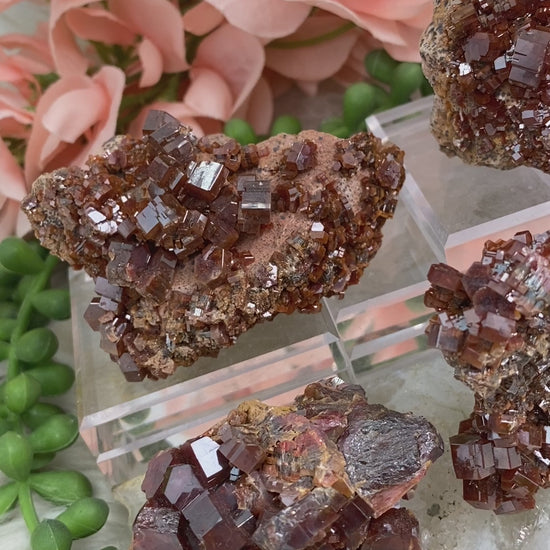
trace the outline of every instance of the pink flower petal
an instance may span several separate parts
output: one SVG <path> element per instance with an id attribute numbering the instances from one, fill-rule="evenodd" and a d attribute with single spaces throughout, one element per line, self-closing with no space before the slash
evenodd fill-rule
<path id="1" fill-rule="evenodd" d="M 27 193 L 22 170 L 15 159 L 4 141 L 0 139 L 0 172 L 2 175 L 2 180 L 0 188 L 0 194 L 10 199 L 17 201 L 21 201 Z"/>
<path id="2" fill-rule="evenodd" d="M 24 79 L 27 73 L 23 71 L 21 67 L 12 65 L 10 60 L 9 65 L 8 63 L 0 65 L 0 82 L 15 82 L 19 80 Z"/>
<path id="3" fill-rule="evenodd" d="M 194 34 L 198 36 L 202 36 L 212 31 L 224 21 L 224 15 L 218 11 L 215 7 L 205 2 L 201 2 L 188 10 L 183 16 L 183 22 L 185 31 Z"/>
<path id="4" fill-rule="evenodd" d="M 205 0 L 224 14 L 229 23 L 253 35 L 270 40 L 291 34 L 302 24 L 309 14 L 311 7 L 303 3 L 289 3 L 284 0 Z"/>
<path id="5" fill-rule="evenodd" d="M 397 55 L 399 60 L 419 60 L 418 45 L 421 33 L 430 22 L 433 10 L 433 0 L 359 0 L 285 0 L 291 3 L 298 2 L 303 2 L 339 16 L 352 22 L 371 33 L 374 37 L 380 41 L 382 47 L 391 48 L 394 56 Z M 415 32 L 407 32 L 411 29 L 415 29 Z"/>
<path id="6" fill-rule="evenodd" d="M 18 201 L 7 200 L 2 204 L 0 204 L 0 240 L 5 238 L 14 234 L 17 222 L 17 219 L 20 213 L 20 205 Z"/>
<path id="7" fill-rule="evenodd" d="M 230 111 L 230 115 L 240 106 L 253 89 L 261 75 L 265 59 L 263 46 L 257 38 L 229 24 L 225 24 L 218 28 L 204 39 L 199 46 L 193 65 L 191 79 L 193 80 L 193 68 L 207 68 L 217 73 L 227 84 L 231 92 L 233 105 Z"/>
<path id="8" fill-rule="evenodd" d="M 75 163 L 81 165 L 85 163 L 88 156 L 98 152 L 103 144 L 114 135 L 116 128 L 118 113 L 125 85 L 125 76 L 122 70 L 116 67 L 108 66 L 103 66 L 92 78 L 94 85 L 101 87 L 104 92 L 107 99 L 105 110 L 95 126 L 91 137 L 88 143 L 87 149 L 82 149 L 77 157 L 75 157 Z"/>
<path id="9" fill-rule="evenodd" d="M 226 120 L 230 117 L 233 110 L 233 99 L 232 92 L 227 82 L 216 71 L 203 67 L 191 68 L 191 83 L 184 96 L 184 103 L 194 111 L 195 115 L 216 118 L 222 120 Z"/>
<path id="10" fill-rule="evenodd" d="M 80 88 L 69 91 L 56 98 L 42 117 L 42 123 L 45 129 L 61 141 L 73 143 L 90 127 L 99 119 L 105 108 L 106 97 L 99 87 Z"/>
<path id="11" fill-rule="evenodd" d="M 17 210 L 18 210 L 16 218 L 16 223 L 15 232 L 17 236 L 22 237 L 26 236 L 32 232 L 31 224 L 28 218 L 21 210 L 19 204 L 17 204 Z"/>
<path id="12" fill-rule="evenodd" d="M 258 81 L 256 85 L 250 94 L 247 100 L 234 114 L 234 116 L 242 118 L 249 122 L 257 134 L 266 134 L 269 130 L 273 118 L 274 106 L 274 102 L 273 93 L 269 84 L 266 79 L 262 77 Z"/>
<path id="13" fill-rule="evenodd" d="M 152 86 L 158 82 L 162 75 L 163 66 L 161 53 L 152 41 L 146 38 L 144 38 L 138 46 L 137 51 L 142 67 L 142 72 L 139 83 L 139 87 L 145 87 Z"/>
<path id="14" fill-rule="evenodd" d="M 352 28 L 347 31 L 333 38 L 313 45 L 286 49 L 266 46 L 266 66 L 283 75 L 296 80 L 307 81 L 318 81 L 328 78 L 338 71 L 345 62 L 358 37 L 360 30 Z M 321 15 L 307 19 L 300 30 L 282 41 L 288 42 L 305 40 L 320 36 L 342 27 L 346 22 L 337 17 L 330 15 Z"/>
<path id="15" fill-rule="evenodd" d="M 102 143 L 112 136 L 115 130 L 118 110 L 125 82 L 124 73 L 116 67 L 104 66 L 92 78 L 82 75 L 75 75 L 63 77 L 49 87 L 39 100 L 36 109 L 35 119 L 25 154 L 25 175 L 27 183 L 32 183 L 41 172 L 64 165 L 73 164 L 82 165 L 90 153 L 98 151 Z M 81 91 L 81 96 L 87 100 L 93 98 L 102 108 L 93 110 L 97 117 L 94 121 L 87 115 L 83 115 L 91 126 L 83 128 L 83 119 L 78 114 L 76 123 L 70 122 L 67 129 L 62 128 L 62 122 L 68 116 L 62 112 L 58 99 L 64 96 L 70 97 L 72 107 L 78 101 L 75 92 Z M 77 125 L 83 132 L 73 143 L 62 141 L 57 134 L 70 139 L 74 138 Z M 51 133 L 43 122 L 45 116 L 47 125 L 57 133 Z M 56 116 L 62 117 L 58 121 L 50 111 L 52 105 Z M 98 89 L 103 94 L 99 101 L 97 93 Z M 81 110 L 86 106 L 80 101 Z M 89 90 L 95 90 L 90 95 Z"/>
<path id="16" fill-rule="evenodd" d="M 63 16 L 68 10 L 82 6 L 88 3 L 88 0 L 51 0 L 50 9 L 50 42 L 52 54 L 56 67 L 61 76 L 72 74 L 82 74 L 86 71 L 89 61 L 82 53 L 76 42 L 73 34 Z"/>
<path id="17" fill-rule="evenodd" d="M 18 59 L 29 64 L 26 68 L 34 74 L 39 74 L 49 72 L 54 68 L 53 59 L 47 41 L 47 37 L 40 36 L 40 29 L 35 37 L 17 33 L 4 35 L 0 37 L 0 46 L 7 50 L 11 49 L 15 49 L 19 50 Z"/>
<path id="18" fill-rule="evenodd" d="M 433 5 L 431 2 L 427 2 L 423 9 L 419 10 L 419 12 L 414 16 L 403 21 L 407 25 L 423 32 L 427 27 L 431 21 L 433 16 Z"/>
<path id="19" fill-rule="evenodd" d="M 109 0 L 110 10 L 131 28 L 151 40 L 162 54 L 164 72 L 178 72 L 187 69 L 188 65 L 185 58 L 185 46 L 182 17 L 180 11 L 169 0 Z"/>
<path id="20" fill-rule="evenodd" d="M 432 5 L 432 0 L 391 0 L 391 3 L 387 0 L 350 0 L 321 0 L 320 2 L 314 0 L 314 4 L 328 11 L 332 11 L 330 6 L 340 5 L 360 15 L 365 14 L 391 20 L 401 20 L 413 17 L 428 4 Z"/>
<path id="21" fill-rule="evenodd" d="M 102 9 L 92 8 L 81 8 L 79 9 L 74 9 L 66 13 L 66 21 L 68 26 L 76 36 L 82 39 L 95 41 L 110 44 L 131 45 L 135 39 L 135 33 L 131 31 L 128 27 L 113 14 Z"/>

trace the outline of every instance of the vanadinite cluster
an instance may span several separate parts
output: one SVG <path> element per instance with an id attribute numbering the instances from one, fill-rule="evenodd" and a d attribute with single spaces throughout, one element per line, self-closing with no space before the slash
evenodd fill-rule
<path id="1" fill-rule="evenodd" d="M 143 140 L 120 136 L 105 144 L 103 154 L 89 159 L 89 169 L 66 168 L 39 177 L 23 206 L 42 244 L 75 267 L 83 267 L 94 278 L 96 294 L 85 315 L 90 326 L 101 333 L 101 346 L 120 366 L 128 380 L 168 377 L 178 365 L 190 365 L 200 356 L 215 356 L 219 350 L 232 344 L 239 335 L 258 322 L 272 318 L 279 313 L 319 311 L 321 297 L 343 293 L 348 285 L 357 283 L 363 271 L 380 246 L 382 225 L 393 214 L 404 177 L 403 152 L 364 132 L 344 141 L 316 131 L 304 131 L 297 136 L 282 134 L 257 145 L 240 146 L 236 141 L 221 135 L 197 139 L 190 130 L 165 113 L 152 110 L 145 123 Z"/>
<path id="2" fill-rule="evenodd" d="M 455 370 L 455 376 L 475 391 L 474 413 L 460 424 L 459 434 L 451 438 L 451 449 L 456 475 L 464 483 L 464 498 L 475 507 L 493 510 L 497 513 L 515 512 L 535 507 L 534 493 L 550 485 L 550 232 L 533 237 L 529 232 L 521 232 L 508 241 L 486 242 L 481 261 L 473 263 L 464 274 L 445 264 L 433 265 L 428 276 L 432 286 L 425 296 L 425 303 L 440 312 L 430 322 L 427 331 L 429 344 L 442 350 L 445 358 Z"/>
<path id="3" fill-rule="evenodd" d="M 525 164 L 550 173 L 550 2 L 546 0 L 435 0 L 433 21 L 424 34 L 421 45 L 424 72 L 434 88 L 435 96 L 432 117 L 432 129 L 443 150 L 450 155 L 456 155 L 469 163 L 487 165 L 506 169 Z"/>
<path id="4" fill-rule="evenodd" d="M 188 441 L 180 447 L 158 454 L 150 463 L 142 485 L 147 501 L 134 521 L 134 550 L 161 548 L 168 550 L 213 549 L 236 550 L 294 550 L 305 549 L 420 550 L 417 520 L 404 508 L 393 507 L 421 480 L 430 464 L 443 453 L 442 442 L 434 427 L 425 419 L 388 410 L 380 405 L 369 405 L 360 386 L 346 384 L 335 378 L 310 384 L 291 406 L 273 407 L 257 401 L 247 401 L 229 413 L 226 419 L 199 437 Z"/>

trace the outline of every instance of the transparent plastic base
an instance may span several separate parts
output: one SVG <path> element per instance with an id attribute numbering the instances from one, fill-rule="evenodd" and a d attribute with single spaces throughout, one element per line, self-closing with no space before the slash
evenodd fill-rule
<path id="1" fill-rule="evenodd" d="M 407 177 L 394 218 L 386 223 L 381 249 L 366 270 L 359 284 L 349 288 L 343 299 L 332 298 L 325 300 L 322 312 L 314 315 L 280 315 L 272 321 L 257 326 L 242 336 L 233 347 L 223 350 L 216 359 L 203 358 L 190 368 L 180 368 L 169 380 L 128 383 L 106 354 L 99 349 L 99 338 L 81 318 L 93 294 L 93 283 L 81 272 L 71 272 L 70 280 L 73 308 L 73 330 L 77 379 L 77 404 L 82 434 L 102 470 L 113 484 L 119 484 L 144 472 L 148 460 L 160 449 L 179 444 L 202 431 L 244 399 L 254 398 L 281 403 L 289 402 L 307 383 L 336 373 L 351 382 L 358 376 L 370 395 L 391 373 L 398 374 L 427 353 L 424 329 L 431 312 L 423 306 L 423 294 L 428 286 L 426 278 L 430 265 L 444 260 L 462 270 L 479 257 L 482 244 L 488 238 L 505 238 L 520 230 L 544 231 L 550 227 L 550 184 L 547 176 L 533 169 L 521 168 L 510 171 L 468 166 L 441 153 L 429 130 L 431 98 L 425 98 L 369 118 L 368 123 L 375 133 L 400 145 L 406 152 Z"/>
<path id="2" fill-rule="evenodd" d="M 431 312 L 423 305 L 423 295 L 428 286 L 426 278 L 430 265 L 439 261 L 407 208 L 400 201 L 392 220 L 388 220 L 383 231 L 384 236 L 381 248 L 364 273 L 359 283 L 349 288 L 343 299 L 332 298 L 327 301 L 336 321 L 339 332 L 356 373 L 384 364 L 391 358 L 424 349 L 423 335 L 425 324 Z"/>
<path id="3" fill-rule="evenodd" d="M 343 351 L 336 326 L 327 307 L 319 314 L 278 315 L 274 320 L 255 327 L 242 336 L 235 345 L 220 352 L 217 358 L 202 358 L 189 368 L 181 368 L 167 380 L 128 383 L 106 353 L 99 348 L 99 336 L 91 330 L 83 319 L 83 314 L 93 294 L 93 282 L 85 273 L 72 271 L 69 277 L 73 308 L 73 333 L 77 382 L 77 407 L 81 425 L 81 434 L 95 456 L 102 471 L 116 484 L 143 473 L 148 460 L 159 449 L 178 444 L 199 433 L 208 425 L 224 415 L 244 399 L 255 398 L 269 401 L 275 399 L 287 402 L 307 384 L 315 380 L 335 374 L 351 381 L 354 377 L 347 355 Z"/>
<path id="4" fill-rule="evenodd" d="M 468 165 L 456 157 L 450 158 L 440 151 L 437 143 L 430 130 L 430 119 L 432 100 L 430 96 L 368 118 L 367 124 L 374 134 L 381 138 L 386 138 L 401 147 L 406 152 L 405 161 L 409 176 L 400 197 L 409 209 L 436 255 L 443 255 L 448 262 L 459 268 L 466 264 L 471 256 L 467 246 L 480 248 L 486 239 L 507 238 L 517 231 L 525 229 L 537 232 L 549 227 L 550 199 L 550 176 L 532 168 L 520 167 L 510 170 L 500 170 L 492 168 Z"/>

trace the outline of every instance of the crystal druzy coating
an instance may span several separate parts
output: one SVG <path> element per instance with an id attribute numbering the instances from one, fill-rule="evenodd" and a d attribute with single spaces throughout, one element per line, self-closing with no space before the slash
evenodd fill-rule
<path id="1" fill-rule="evenodd" d="M 282 134 L 257 145 L 240 146 L 236 141 L 221 135 L 198 138 L 167 113 L 152 111 L 145 122 L 143 140 L 118 135 L 105 145 L 103 153 L 89 159 L 89 169 L 66 168 L 39 177 L 23 206 L 42 244 L 75 267 L 83 267 L 95 279 L 97 295 L 84 315 L 91 327 L 101 333 L 101 347 L 117 362 L 128 380 L 167 377 L 178 365 L 190 366 L 199 356 L 213 356 L 253 325 L 282 313 L 319 311 L 321 297 L 343 293 L 348 285 L 357 283 L 363 271 L 380 246 L 382 225 L 393 214 L 404 177 L 403 152 L 364 132 L 344 141 L 312 130 L 295 135 Z"/>
<path id="2" fill-rule="evenodd" d="M 134 550 L 147 550 L 161 546 L 167 550 L 200 549 L 254 550 L 345 549 L 379 550 L 390 548 L 420 550 L 418 522 L 406 509 L 393 507 L 421 480 L 430 464 L 443 453 L 441 439 L 432 425 L 423 418 L 391 411 L 379 405 L 369 405 L 360 386 L 348 385 L 335 378 L 311 384 L 290 406 L 272 407 L 257 401 L 247 401 L 229 413 L 226 419 L 201 436 L 155 456 L 150 463 L 142 485 L 147 500 L 134 522 Z"/>
<path id="3" fill-rule="evenodd" d="M 424 72 L 434 88 L 435 96 L 432 117 L 432 129 L 443 150 L 450 155 L 456 155 L 469 163 L 487 165 L 505 169 L 524 164 L 549 172 L 550 126 L 550 2 L 543 0 L 435 0 L 433 22 L 424 33 L 421 45 Z"/>
<path id="4" fill-rule="evenodd" d="M 521 232 L 508 241 L 486 242 L 480 262 L 474 262 L 464 274 L 445 264 L 433 265 L 428 275 L 432 286 L 425 295 L 425 303 L 440 312 L 431 319 L 427 329 L 428 343 L 442 350 L 446 360 L 455 368 L 455 376 L 475 391 L 475 408 L 471 416 L 460 424 L 459 434 L 451 438 L 451 449 L 456 476 L 464 481 L 464 498 L 474 506 L 502 513 L 513 512 L 535 507 L 534 494 L 539 488 L 550 487 L 550 264 L 550 231 L 533 237 L 529 232 Z"/>

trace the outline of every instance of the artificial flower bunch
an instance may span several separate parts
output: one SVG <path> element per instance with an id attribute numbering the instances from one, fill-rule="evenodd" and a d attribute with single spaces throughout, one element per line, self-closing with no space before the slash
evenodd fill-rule
<path id="1" fill-rule="evenodd" d="M 107 0 L 92 2 L 84 0 L 0 0 L 0 10 L 7 14 L 25 4 L 26 10 L 37 10 L 45 16 L 32 33 L 0 35 L 0 174 L 0 238 L 27 228 L 24 218 L 19 212 L 19 203 L 38 174 L 65 165 L 80 165 L 116 132 L 137 134 L 149 109 L 163 109 L 193 128 L 197 135 L 221 131 L 224 122 L 235 116 L 247 120 L 258 134 L 266 133 L 272 120 L 274 99 L 294 84 L 308 94 L 314 94 L 320 82 L 331 77 L 347 85 L 365 78 L 364 58 L 371 49 L 383 47 L 398 61 L 419 61 L 418 40 L 431 17 L 433 0 L 221 0 Z"/>

